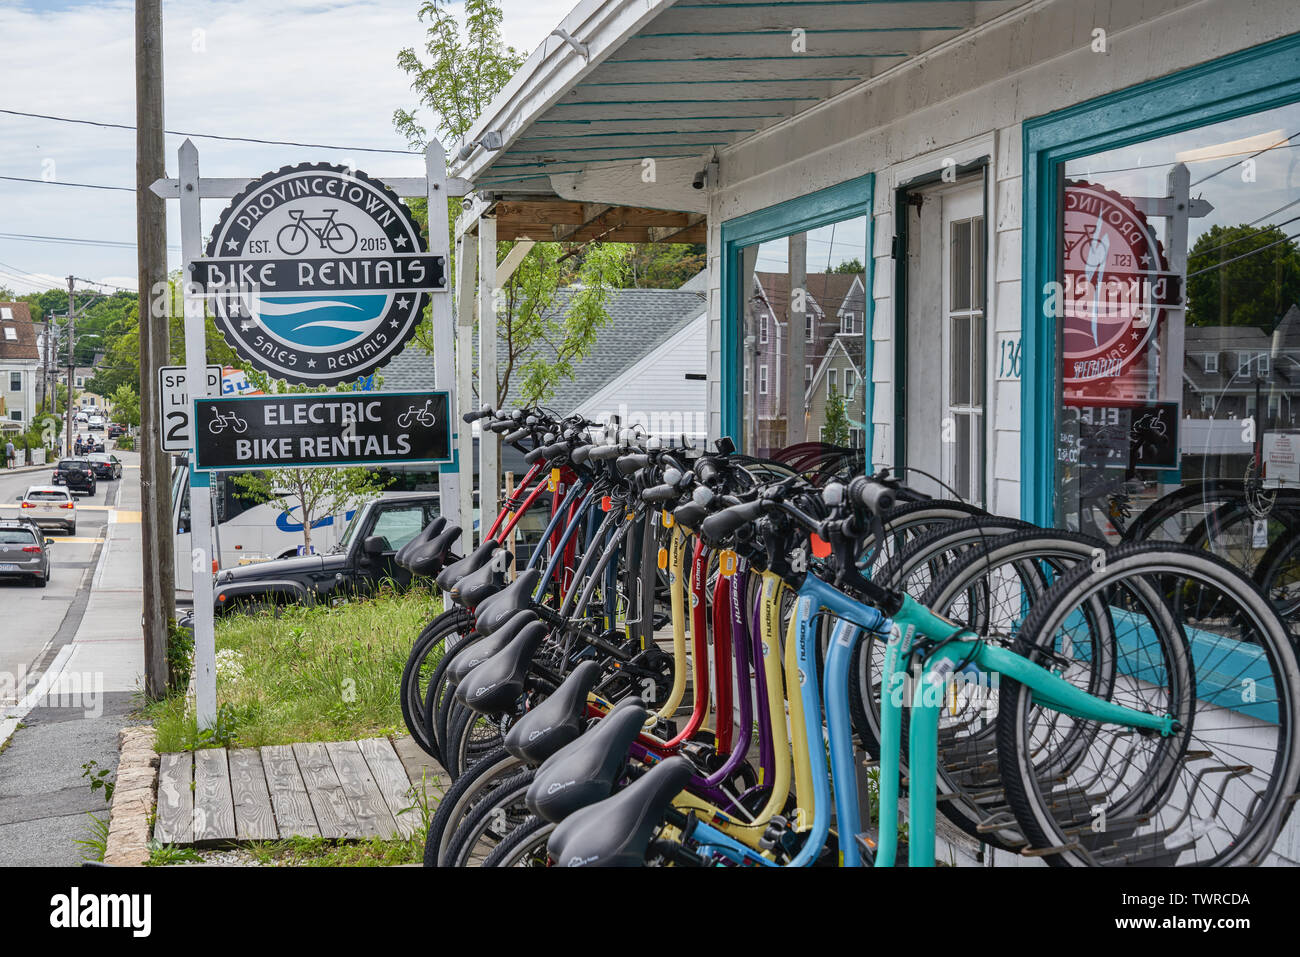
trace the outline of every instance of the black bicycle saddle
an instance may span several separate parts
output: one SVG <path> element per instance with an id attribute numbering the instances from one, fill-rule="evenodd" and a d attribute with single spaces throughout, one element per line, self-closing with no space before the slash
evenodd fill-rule
<path id="1" fill-rule="evenodd" d="M 521 611 L 531 607 L 533 593 L 542 574 L 538 569 L 528 569 L 518 575 L 516 580 L 483 600 L 475 609 L 476 630 L 485 635 L 495 631 Z"/>
<path id="2" fill-rule="evenodd" d="M 468 555 L 444 568 L 437 578 L 437 586 L 444 591 L 450 592 L 455 584 L 466 575 L 488 563 L 491 559 L 493 553 L 501 546 L 499 542 L 490 539 L 479 546 Z"/>
<path id="3" fill-rule="evenodd" d="M 632 698 L 628 698 L 635 704 L 617 707 L 595 724 L 590 730 L 555 753 L 539 767 L 526 795 L 526 802 L 531 812 L 546 820 L 557 823 L 580 809 L 601 801 L 609 796 L 627 761 L 628 748 L 644 726 L 647 711 Z"/>
<path id="4" fill-rule="evenodd" d="M 638 867 L 643 865 L 650 840 L 672 800 L 688 784 L 694 768 L 686 758 L 675 756 L 667 759 L 623 790 L 598 803 L 578 810 L 558 824 L 548 841 L 548 853 L 560 867 Z"/>
<path id="5" fill-rule="evenodd" d="M 446 679 L 456 686 L 476 667 L 502 650 L 512 641 L 525 626 L 538 620 L 536 615 L 528 610 L 520 613 L 490 637 L 481 637 L 461 651 L 452 650 L 455 656 L 447 668 Z"/>
<path id="6" fill-rule="evenodd" d="M 504 741 L 505 749 L 531 766 L 537 766 L 578 737 L 586 726 L 587 696 L 599 679 L 601 670 L 597 662 L 588 660 L 578 665 L 553 694 L 523 715 L 509 730 Z"/>
<path id="7" fill-rule="evenodd" d="M 460 579 L 450 590 L 451 599 L 468 608 L 474 608 L 483 600 L 501 590 L 505 584 L 505 570 L 514 566 L 514 557 L 512 553 L 502 551 L 494 554 L 491 561 Z M 505 556 L 503 565 L 501 555 Z"/>
<path id="8" fill-rule="evenodd" d="M 446 523 L 445 517 L 439 516 L 435 518 L 410 540 L 397 551 L 394 557 L 394 561 L 401 566 L 407 567 L 411 553 L 418 547 L 423 545 L 441 532 Z"/>
<path id="9" fill-rule="evenodd" d="M 547 634 L 548 629 L 541 622 L 534 622 L 523 627 L 513 641 L 495 655 L 473 668 L 457 686 L 456 699 L 479 713 L 498 714 L 510 709 L 523 691 L 526 676 L 533 657 Z"/>

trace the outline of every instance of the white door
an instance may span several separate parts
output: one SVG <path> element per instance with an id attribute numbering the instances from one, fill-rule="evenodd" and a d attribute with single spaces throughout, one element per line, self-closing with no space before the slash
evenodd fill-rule
<path id="1" fill-rule="evenodd" d="M 941 431 L 944 478 L 964 500 L 984 505 L 984 410 L 986 349 L 985 320 L 983 310 L 985 274 L 985 231 L 983 213 L 982 187 L 976 186 L 942 194 L 942 227 L 944 240 L 943 285 L 943 404 L 946 409 Z"/>

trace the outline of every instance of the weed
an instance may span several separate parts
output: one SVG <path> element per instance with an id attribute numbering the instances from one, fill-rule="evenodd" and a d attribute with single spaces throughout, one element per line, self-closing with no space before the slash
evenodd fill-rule
<path id="1" fill-rule="evenodd" d="M 82 778 L 88 778 L 92 792 L 102 789 L 104 793 L 104 799 L 106 803 L 111 803 L 115 785 L 115 771 L 108 768 L 101 768 L 94 759 L 82 764 Z"/>
<path id="2" fill-rule="evenodd" d="M 83 846 L 87 851 L 82 855 L 84 860 L 98 861 L 102 862 L 105 858 L 109 828 L 109 821 L 107 817 L 100 817 L 89 811 L 85 814 L 90 818 L 89 837 L 76 839 L 75 843 Z"/>
<path id="3" fill-rule="evenodd" d="M 173 844 L 164 844 L 151 840 L 149 846 L 150 855 L 145 866 L 166 866 L 184 863 L 203 863 L 204 859 L 197 851 L 189 847 L 178 847 Z"/>

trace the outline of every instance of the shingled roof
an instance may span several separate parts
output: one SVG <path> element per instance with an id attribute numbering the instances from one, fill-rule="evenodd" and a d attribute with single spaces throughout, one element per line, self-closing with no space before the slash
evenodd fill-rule
<path id="1" fill-rule="evenodd" d="M 611 321 L 597 332 L 595 346 L 590 355 L 575 365 L 573 378 L 559 384 L 556 395 L 545 404 L 564 415 L 576 410 L 598 390 L 656 348 L 705 310 L 705 293 L 701 290 L 684 288 L 676 290 L 652 289 L 624 289 L 611 291 L 606 307 Z M 384 391 L 428 390 L 433 388 L 433 358 L 413 342 L 380 371 Z M 553 307 L 557 314 L 563 314 L 577 290 L 566 288 L 557 291 Z M 516 370 L 508 392 L 506 405 L 522 405 L 519 389 L 522 376 Z M 537 347 L 549 358 L 556 354 L 548 344 Z M 506 359 L 503 346 L 498 349 L 498 363 L 503 368 Z"/>
<path id="2" fill-rule="evenodd" d="M 20 302 L 0 302 L 0 363 L 6 360 L 39 361 L 36 329 L 32 321 L 28 304 Z"/>

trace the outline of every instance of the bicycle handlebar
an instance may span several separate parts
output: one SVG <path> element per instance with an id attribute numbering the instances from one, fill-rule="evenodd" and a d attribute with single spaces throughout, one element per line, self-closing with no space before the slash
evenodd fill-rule
<path id="1" fill-rule="evenodd" d="M 874 515 L 882 515 L 894 506 L 896 495 L 895 489 L 864 476 L 859 476 L 852 479 L 848 488 L 850 500 L 861 505 Z"/>
<path id="2" fill-rule="evenodd" d="M 681 493 L 671 484 L 662 484 L 641 491 L 641 500 L 647 503 L 662 504 L 679 499 Z"/>
<path id="3" fill-rule="evenodd" d="M 727 508 L 704 519 L 699 530 L 704 538 L 716 541 L 726 538 L 743 526 L 757 519 L 761 513 L 766 503 L 761 500 L 756 500 Z"/>
<path id="4" fill-rule="evenodd" d="M 627 452 L 627 448 L 622 445 L 615 444 L 595 447 L 589 454 L 589 460 L 602 462 L 619 456 Z"/>
<path id="5" fill-rule="evenodd" d="M 494 411 L 490 405 L 484 405 L 476 412 L 467 412 L 463 414 L 462 418 L 465 423 L 469 424 L 477 420 L 493 415 Z"/>
<path id="6" fill-rule="evenodd" d="M 529 436 L 529 429 L 519 429 L 504 436 L 503 441 L 510 444 L 513 444 L 523 440 Z"/>
<path id="7" fill-rule="evenodd" d="M 649 463 L 649 456 L 644 453 L 636 453 L 620 456 L 615 463 L 616 468 L 620 475 L 627 476 L 647 467 Z"/>
<path id="8" fill-rule="evenodd" d="M 571 462 L 575 465 L 581 465 L 586 462 L 591 452 L 594 447 L 588 444 L 577 446 L 570 454 Z"/>

